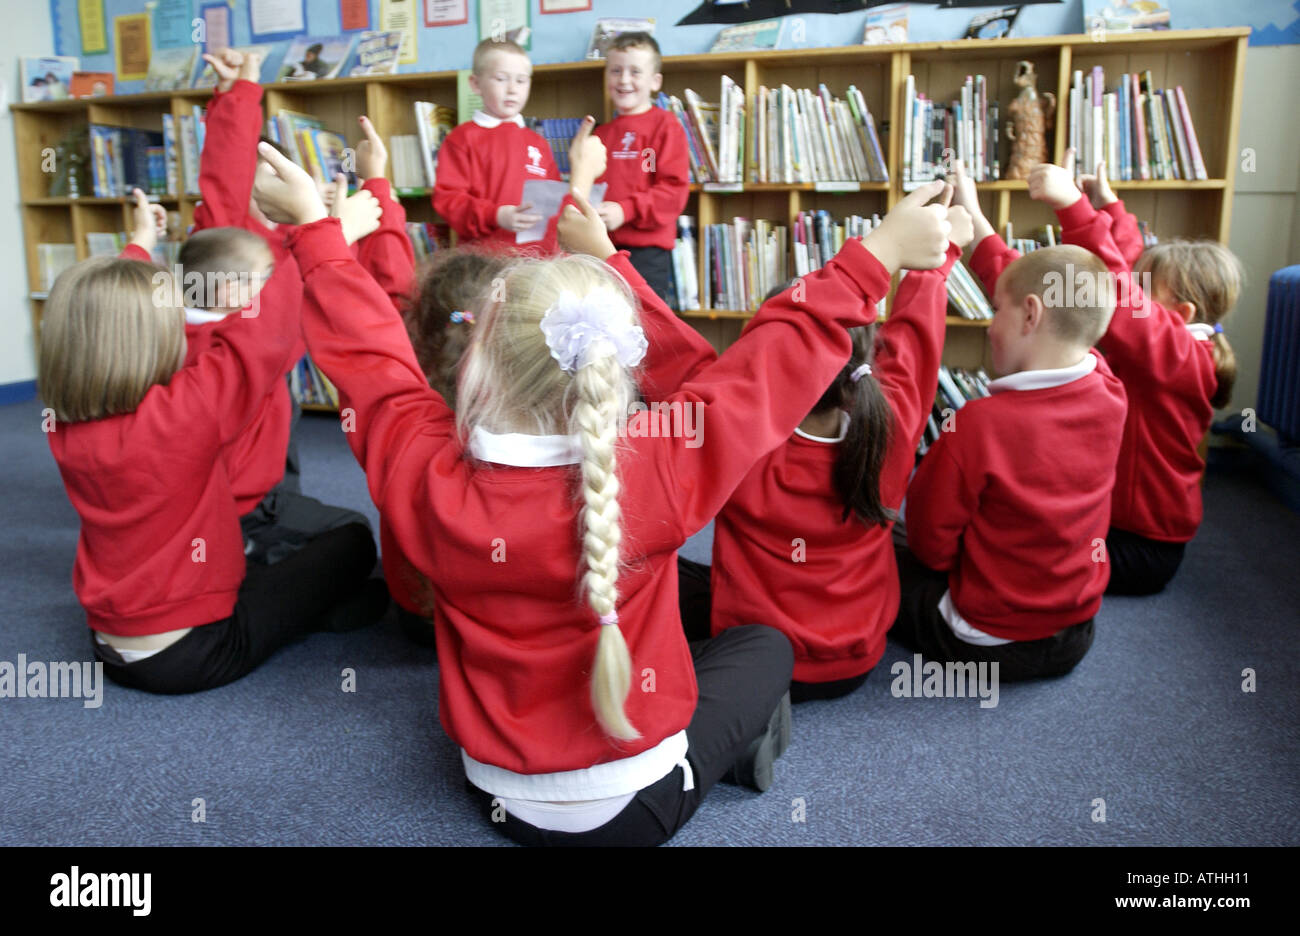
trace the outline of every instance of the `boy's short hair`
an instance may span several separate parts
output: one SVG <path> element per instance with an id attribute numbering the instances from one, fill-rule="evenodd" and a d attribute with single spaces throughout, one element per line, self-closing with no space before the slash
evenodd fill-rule
<path id="1" fill-rule="evenodd" d="M 659 45 L 650 33 L 642 31 L 620 33 L 612 40 L 608 47 L 607 52 L 616 50 L 623 51 L 638 48 L 649 48 L 653 58 L 653 73 L 660 73 L 662 65 L 662 57 Z"/>
<path id="2" fill-rule="evenodd" d="M 440 392 L 450 407 L 455 408 L 457 369 L 474 327 L 472 317 L 491 288 L 493 279 L 502 274 L 512 260 L 511 255 L 498 251 L 462 247 L 436 251 L 421 267 L 417 274 L 414 295 L 402 314 L 417 360 L 431 387 Z M 453 313 L 457 313 L 460 321 L 453 320 Z"/>
<path id="3" fill-rule="evenodd" d="M 472 60 L 472 73 L 479 76 L 486 69 L 489 58 L 495 53 L 501 52 L 518 55 L 528 59 L 528 54 L 519 44 L 510 40 L 497 40 L 489 38 L 480 41 L 474 50 Z"/>
<path id="4" fill-rule="evenodd" d="M 99 257 L 83 261 L 65 270 L 53 284 L 44 312 L 38 349 L 39 365 L 38 388 L 41 398 L 61 422 L 83 422 L 135 411 L 153 385 L 166 384 L 182 364 L 186 346 L 183 314 L 175 302 L 170 273 L 141 261 L 112 257 Z"/>
<path id="5" fill-rule="evenodd" d="M 1033 251 L 1017 259 L 1004 270 L 997 283 L 1018 304 L 1031 294 L 1042 300 L 1049 328 L 1060 340 L 1090 348 L 1105 334 L 1115 307 L 1115 279 L 1100 257 L 1077 245 L 1058 245 Z"/>
<path id="6" fill-rule="evenodd" d="M 213 290 L 207 287 L 210 281 L 237 279 L 241 275 L 260 273 L 273 261 L 273 255 L 264 239 L 252 232 L 236 227 L 218 227 L 197 231 L 183 242 L 177 259 L 182 275 L 182 282 L 177 284 L 187 299 L 196 295 L 192 287 L 201 280 L 203 284 L 196 306 L 205 309 L 213 307 L 217 300 Z"/>

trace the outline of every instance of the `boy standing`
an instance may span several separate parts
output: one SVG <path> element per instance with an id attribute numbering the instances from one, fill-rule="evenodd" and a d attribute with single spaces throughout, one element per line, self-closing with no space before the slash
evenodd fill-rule
<path id="1" fill-rule="evenodd" d="M 629 251 L 633 266 L 666 303 L 671 301 L 671 252 L 675 242 L 678 218 L 687 203 L 689 192 L 688 142 L 679 121 L 669 112 L 651 105 L 651 96 L 662 88 L 661 59 L 658 44 L 645 32 L 619 34 L 607 52 L 606 85 L 617 116 L 594 131 L 607 148 L 607 169 L 603 180 L 609 184 L 598 210 L 616 247 Z"/>
<path id="2" fill-rule="evenodd" d="M 1069 673 L 1088 650 L 1110 571 L 1104 546 L 1126 408 L 1125 389 L 1091 346 L 1104 334 L 1114 310 L 1114 283 L 1100 258 L 1078 246 L 1048 247 L 1018 258 L 996 235 L 981 213 L 973 185 L 959 169 L 956 198 L 972 215 L 978 244 L 970 262 L 994 298 L 995 316 L 988 332 L 994 369 L 1002 376 L 990 384 L 991 396 L 964 404 L 920 464 L 908 490 L 906 522 L 909 551 L 899 552 L 902 603 L 891 634 L 906 646 L 938 661 L 965 663 L 996 662 L 1003 681 Z"/>

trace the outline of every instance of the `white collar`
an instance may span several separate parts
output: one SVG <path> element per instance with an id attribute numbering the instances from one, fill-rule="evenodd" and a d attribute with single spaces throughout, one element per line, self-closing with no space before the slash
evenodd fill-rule
<path id="1" fill-rule="evenodd" d="M 1082 378 L 1093 372 L 1097 366 L 1097 358 L 1093 353 L 1087 353 L 1078 363 L 1064 368 L 1031 370 L 1018 372 L 990 381 L 988 387 L 991 394 L 1009 390 L 1020 391 L 1042 389 L 1063 385 Z"/>
<path id="2" fill-rule="evenodd" d="M 526 126 L 524 120 L 521 115 L 516 115 L 508 120 L 503 120 L 487 113 L 481 110 L 476 110 L 472 118 L 473 122 L 480 126 L 490 129 L 495 128 L 504 123 L 514 123 L 522 129 Z"/>
<path id="3" fill-rule="evenodd" d="M 186 324 L 198 326 L 221 321 L 227 317 L 227 314 L 223 312 L 218 312 L 188 307 L 184 307 Z"/>
<path id="4" fill-rule="evenodd" d="M 796 427 L 794 433 L 802 438 L 819 443 L 834 444 L 843 441 L 847 434 L 848 427 L 850 422 L 850 416 L 846 411 L 840 411 L 840 428 L 837 437 L 833 438 L 828 438 L 811 435 Z"/>
<path id="5" fill-rule="evenodd" d="M 1213 325 L 1202 323 L 1192 323 L 1184 325 L 1188 330 L 1198 341 L 1207 341 L 1211 339 L 1215 333 Z"/>
<path id="6" fill-rule="evenodd" d="M 493 433 L 476 426 L 471 433 L 467 450 L 475 458 L 481 461 L 518 467 L 540 468 L 576 464 L 581 462 L 580 442 L 576 436 L 560 435 L 536 435 L 517 433 Z"/>

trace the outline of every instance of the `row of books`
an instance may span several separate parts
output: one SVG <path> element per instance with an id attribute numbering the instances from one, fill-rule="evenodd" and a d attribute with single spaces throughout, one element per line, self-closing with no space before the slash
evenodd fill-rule
<path id="1" fill-rule="evenodd" d="M 443 142 L 456 125 L 456 110 L 421 100 L 413 103 L 418 134 L 410 135 L 395 135 L 390 138 L 389 149 L 394 187 L 402 190 L 425 189 L 432 188 L 435 182 L 438 153 Z"/>
<path id="2" fill-rule="evenodd" d="M 332 181 L 337 174 L 349 175 L 349 170 L 355 167 L 345 165 L 346 142 L 342 136 L 326 129 L 323 122 L 316 117 L 282 108 L 277 114 L 267 119 L 266 135 L 287 150 L 290 158 L 320 182 Z"/>
<path id="3" fill-rule="evenodd" d="M 127 195 L 136 187 L 150 194 L 168 194 L 164 141 L 163 133 L 138 129 L 91 124 L 88 128 L 90 145 L 92 188 L 95 197 L 115 197 Z"/>
<path id="4" fill-rule="evenodd" d="M 416 261 L 424 260 L 440 249 L 444 249 L 449 245 L 450 230 L 448 226 L 439 224 L 416 222 L 406 222 L 406 231 L 412 245 Z"/>
<path id="5" fill-rule="evenodd" d="M 1059 226 L 1045 225 L 1028 237 L 1015 237 L 1012 222 L 1007 222 L 1004 231 L 1003 240 L 1010 248 L 1024 254 L 1045 247 L 1055 246 L 1061 243 Z"/>
<path id="6" fill-rule="evenodd" d="M 573 139 L 581 126 L 583 118 L 526 118 L 527 125 L 547 141 L 561 176 L 567 181 L 570 173 L 569 148 Z"/>
<path id="7" fill-rule="evenodd" d="M 688 216 L 679 216 L 677 223 L 677 235 L 672 253 L 673 295 L 674 302 L 670 303 L 677 311 L 691 311 L 700 309 L 700 300 L 697 268 L 697 251 L 695 229 L 695 219 Z"/>
<path id="8" fill-rule="evenodd" d="M 314 364 L 306 354 L 289 373 L 290 388 L 293 398 L 301 405 L 318 405 L 338 408 L 339 402 L 337 390 L 327 377 Z"/>
<path id="9" fill-rule="evenodd" d="M 705 287 L 705 300 L 709 308 L 756 311 L 772 288 L 783 285 L 788 280 L 789 260 L 788 228 L 761 219 L 753 221 L 738 216 L 732 222 L 708 225 L 703 228 L 703 254 L 706 274 Z"/>
<path id="10" fill-rule="evenodd" d="M 847 239 L 867 234 L 881 224 L 881 217 L 875 213 L 871 216 L 850 215 L 838 221 L 826 210 L 800 211 L 794 220 L 793 254 L 792 258 L 794 275 L 803 275 L 823 267 L 841 248 Z"/>
<path id="11" fill-rule="evenodd" d="M 125 249 L 130 237 L 129 232 L 89 232 L 85 234 L 89 257 L 116 256 Z M 178 260 L 182 242 L 176 240 L 160 238 L 153 249 L 151 257 L 155 264 L 170 270 Z M 169 212 L 169 228 L 174 230 L 180 227 L 180 215 L 176 212 Z"/>
<path id="12" fill-rule="evenodd" d="M 988 375 L 982 368 L 973 371 L 955 367 L 940 366 L 936 396 L 918 447 L 918 454 L 923 456 L 944 431 L 951 431 L 951 416 L 967 402 L 990 396 Z"/>
<path id="13" fill-rule="evenodd" d="M 957 259 L 949 274 L 946 286 L 949 307 L 955 311 L 960 317 L 971 320 L 988 320 L 993 318 L 994 312 L 989 301 L 985 296 L 976 278 L 961 261 Z"/>
<path id="14" fill-rule="evenodd" d="M 35 246 L 38 265 L 38 281 L 35 288 L 44 291 L 49 291 L 60 274 L 77 262 L 76 245 L 69 243 L 39 243 Z"/>
<path id="15" fill-rule="evenodd" d="M 162 117 L 162 133 L 164 152 L 164 167 L 167 193 L 174 196 L 182 192 L 187 195 L 198 195 L 200 169 L 199 160 L 205 139 L 206 123 L 206 109 L 194 104 L 190 114 L 180 116 L 178 125 L 172 114 L 164 113 Z"/>
<path id="16" fill-rule="evenodd" d="M 971 177 L 977 181 L 993 181 L 1000 179 L 1001 165 L 999 154 L 999 101 L 988 101 L 987 82 L 983 75 L 967 76 L 957 98 L 944 105 L 916 90 L 914 75 L 908 75 L 905 85 L 902 168 L 904 188 L 909 189 L 944 175 L 954 158 L 960 159 Z"/>
<path id="17" fill-rule="evenodd" d="M 1074 71 L 1070 92 L 1069 143 L 1077 151 L 1076 173 L 1093 174 L 1099 162 L 1106 161 L 1109 178 L 1121 180 L 1206 180 L 1208 176 L 1183 87 L 1156 89 L 1150 71 L 1123 74 L 1116 90 L 1108 92 L 1103 68 L 1096 66 L 1086 75 L 1080 70 Z"/>

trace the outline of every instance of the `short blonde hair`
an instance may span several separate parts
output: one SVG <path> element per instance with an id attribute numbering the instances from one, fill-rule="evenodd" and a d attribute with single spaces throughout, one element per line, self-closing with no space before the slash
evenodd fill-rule
<path id="1" fill-rule="evenodd" d="M 613 614 L 617 606 L 620 565 L 621 518 L 617 464 L 620 418 L 626 415 L 637 391 L 633 377 L 612 354 L 600 354 L 569 375 L 553 358 L 540 322 L 564 291 L 581 298 L 599 289 L 608 289 L 624 299 L 635 323 L 637 302 L 626 281 L 603 262 L 582 254 L 548 260 L 528 259 L 513 262 L 503 270 L 476 310 L 474 333 L 462 364 L 457 425 L 464 437 L 476 426 L 498 433 L 565 434 L 578 437 L 581 451 L 579 541 L 582 548 L 582 593 L 597 617 Z M 629 652 L 618 624 L 601 625 L 590 680 L 590 699 L 597 721 L 609 736 L 622 741 L 640 737 L 625 712 L 632 670 Z"/>
<path id="2" fill-rule="evenodd" d="M 194 297 L 194 306 L 204 309 L 214 308 L 217 303 L 217 291 L 214 286 L 225 282 L 231 288 L 252 274 L 260 274 L 274 263 L 274 255 L 265 239 L 250 231 L 233 227 L 216 227 L 194 232 L 183 243 L 177 258 L 183 280 L 181 284 L 183 297 Z M 194 285 L 203 287 L 196 291 Z"/>
<path id="3" fill-rule="evenodd" d="M 1035 250 L 1017 259 L 1007 266 L 997 281 L 1012 301 L 1020 304 L 1030 295 L 1035 295 L 1042 301 L 1048 326 L 1053 334 L 1061 340 L 1091 348 L 1106 332 L 1115 308 L 1115 280 L 1101 258 L 1082 247 L 1074 245 L 1059 245 Z"/>
<path id="4" fill-rule="evenodd" d="M 528 59 L 531 67 L 531 61 L 523 48 L 515 42 L 510 40 L 495 40 L 490 38 L 483 40 L 475 47 L 472 58 L 472 73 L 477 76 L 482 74 L 486 70 L 490 57 L 494 54 L 500 52 L 518 55 Z"/>
<path id="5" fill-rule="evenodd" d="M 170 274 L 142 261 L 103 256 L 78 263 L 59 276 L 51 290 L 40 328 L 38 391 L 59 422 L 80 422 L 133 412 L 153 385 L 166 384 L 182 364 L 186 348 L 183 311 L 174 301 L 175 291 Z"/>

